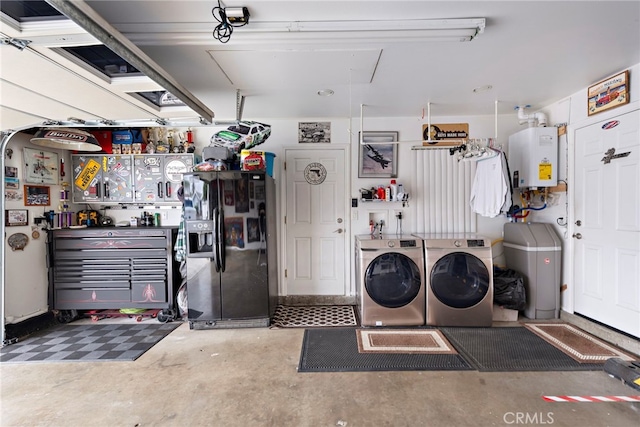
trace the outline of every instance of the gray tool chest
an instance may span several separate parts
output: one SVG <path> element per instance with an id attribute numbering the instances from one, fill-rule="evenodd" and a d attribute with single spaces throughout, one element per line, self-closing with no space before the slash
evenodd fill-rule
<path id="1" fill-rule="evenodd" d="M 55 310 L 81 310 L 130 308 L 173 309 L 173 296 L 172 227 L 91 227 L 79 229 L 55 229 L 50 231 L 48 244 L 49 274 L 49 296 L 51 308 Z"/>

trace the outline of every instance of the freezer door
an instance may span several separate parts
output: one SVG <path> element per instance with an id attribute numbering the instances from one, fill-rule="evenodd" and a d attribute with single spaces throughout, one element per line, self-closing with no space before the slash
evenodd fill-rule
<path id="1" fill-rule="evenodd" d="M 196 321 L 201 322 L 222 320 L 222 303 L 220 283 L 220 274 L 216 272 L 215 263 L 211 258 L 187 258 L 187 269 L 188 317 L 189 321 Z"/>

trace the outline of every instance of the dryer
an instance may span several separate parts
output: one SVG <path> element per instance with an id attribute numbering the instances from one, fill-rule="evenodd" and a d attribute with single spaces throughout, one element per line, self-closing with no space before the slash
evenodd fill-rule
<path id="1" fill-rule="evenodd" d="M 463 326 L 484 327 L 491 326 L 493 318 L 493 270 L 491 240 L 474 234 L 413 234 L 417 237 L 423 239 L 425 254 L 426 300 L 426 325 L 443 326 Z"/>
<path id="2" fill-rule="evenodd" d="M 425 305 L 424 252 L 422 240 L 412 236 L 386 235 L 366 235 L 356 236 L 356 271 L 358 282 L 356 288 L 357 305 L 361 326 L 417 326 L 425 324 Z"/>

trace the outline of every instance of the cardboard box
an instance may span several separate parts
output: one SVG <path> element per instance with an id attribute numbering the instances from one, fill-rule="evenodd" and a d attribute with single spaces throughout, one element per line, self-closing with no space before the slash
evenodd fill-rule
<path id="1" fill-rule="evenodd" d="M 517 321 L 519 312 L 517 310 L 507 309 L 495 304 L 494 303 L 493 312 L 493 321 Z"/>

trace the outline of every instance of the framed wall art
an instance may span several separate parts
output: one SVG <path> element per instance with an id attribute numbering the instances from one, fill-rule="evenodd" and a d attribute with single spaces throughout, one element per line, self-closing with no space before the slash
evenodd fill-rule
<path id="1" fill-rule="evenodd" d="M 51 202 L 50 193 L 50 187 L 46 186 L 24 185 L 24 202 L 25 206 L 49 206 Z"/>
<path id="2" fill-rule="evenodd" d="M 331 143 L 331 122 L 299 122 L 298 139 L 298 143 Z"/>
<path id="3" fill-rule="evenodd" d="M 629 70 L 623 72 L 588 87 L 588 116 L 629 103 Z"/>
<path id="4" fill-rule="evenodd" d="M 25 146 L 23 153 L 23 159 L 25 174 L 24 181 L 30 183 L 55 185 L 58 184 L 58 175 L 59 171 L 58 154 L 42 150 L 27 148 Z"/>
<path id="5" fill-rule="evenodd" d="M 398 132 L 392 131 L 388 132 L 384 131 L 366 131 L 362 133 L 362 144 L 360 144 L 360 134 L 358 139 L 359 145 L 359 172 L 358 176 L 361 178 L 392 178 L 397 177 L 397 143 L 392 143 L 398 141 Z"/>
<path id="6" fill-rule="evenodd" d="M 5 226 L 24 226 L 28 225 L 28 209 L 6 209 L 5 212 Z"/>

